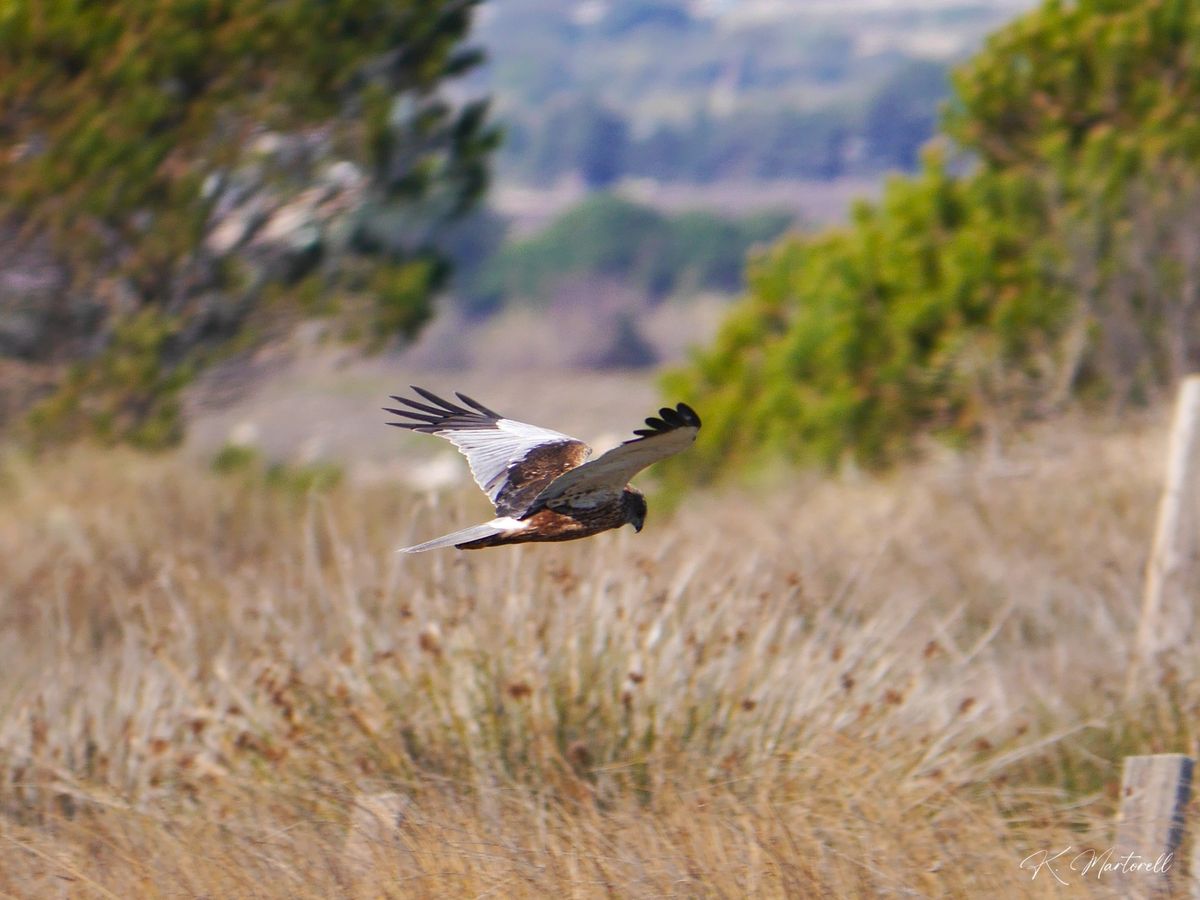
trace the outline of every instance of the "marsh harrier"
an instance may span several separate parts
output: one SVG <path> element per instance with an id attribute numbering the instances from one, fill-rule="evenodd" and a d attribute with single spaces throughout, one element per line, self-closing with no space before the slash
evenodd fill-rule
<path id="1" fill-rule="evenodd" d="M 648 509 L 644 495 L 627 482 L 650 464 L 682 451 L 694 442 L 701 422 L 696 412 L 684 403 L 660 409 L 659 416 L 646 419 L 646 427 L 633 432 L 638 436 L 591 460 L 591 447 L 565 434 L 506 418 L 458 392 L 459 406 L 415 385 L 412 389 L 428 403 L 397 396 L 391 398 L 409 408 L 384 408 L 407 420 L 387 423 L 448 439 L 466 457 L 475 480 L 496 507 L 496 519 L 404 549 L 407 553 L 450 547 L 473 549 L 520 543 L 575 540 L 630 523 L 640 532 Z"/>

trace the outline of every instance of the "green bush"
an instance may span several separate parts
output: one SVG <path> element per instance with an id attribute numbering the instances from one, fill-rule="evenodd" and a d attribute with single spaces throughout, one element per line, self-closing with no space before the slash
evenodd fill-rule
<path id="1" fill-rule="evenodd" d="M 222 447 L 214 456 L 210 464 L 213 471 L 219 474 L 226 475 L 253 470 L 260 466 L 261 458 L 257 449 L 246 445 L 229 443 Z"/>
<path id="2" fill-rule="evenodd" d="M 343 470 L 335 464 L 321 461 L 302 464 L 291 464 L 278 461 L 267 463 L 257 448 L 231 443 L 222 447 L 213 457 L 210 464 L 213 471 L 226 476 L 235 476 L 253 481 L 259 481 L 267 486 L 290 494 L 301 495 L 329 490 L 340 484 L 343 477 Z"/>
<path id="3" fill-rule="evenodd" d="M 1192 251 L 1200 215 L 1200 1 L 1174 0 L 1137 4 L 1082 0 L 1075 3 L 1050 2 L 1007 28 L 959 72 L 947 127 L 967 153 L 946 163 L 941 153 L 929 152 L 919 175 L 890 181 L 879 204 L 859 206 L 849 226 L 813 236 L 788 237 L 751 267 L 749 291 L 730 314 L 714 344 L 664 381 L 669 397 L 694 403 L 706 420 L 704 439 L 677 472 L 711 477 L 777 460 L 838 464 L 847 459 L 875 466 L 912 451 L 926 433 L 963 441 L 1011 418 L 1051 411 L 1072 396 L 1110 397 L 1120 402 L 1146 396 L 1200 365 L 1200 255 Z"/>
<path id="4" fill-rule="evenodd" d="M 28 321 L 39 323 L 37 363 L 62 367 L 60 392 L 35 409 L 30 426 L 42 438 L 67 438 L 81 433 L 157 447 L 181 435 L 176 393 L 193 369 L 254 331 L 265 334 L 311 312 L 314 289 L 328 297 L 321 312 L 358 316 L 357 332 L 374 337 L 410 337 L 425 320 L 445 265 L 439 238 L 447 223 L 466 212 L 486 187 L 486 161 L 497 140 L 483 101 L 449 104 L 440 86 L 478 63 L 481 53 L 463 45 L 477 0 L 277 0 L 57 2 L 11 0 L 0 13 L 0 129 L 6 149 L 0 156 L 0 230 L 9 263 L 61 276 L 68 288 L 39 295 Z M 262 211 L 287 211 L 275 251 L 252 242 Z M 340 230 L 300 220 L 321 205 L 337 202 Z M 377 228 L 381 219 L 404 227 Z"/>
<path id="5" fill-rule="evenodd" d="M 713 345 L 696 356 L 690 367 L 667 375 L 665 385 L 670 397 L 693 399 L 705 418 L 705 438 L 687 465 L 708 475 L 771 458 L 836 465 L 848 454 L 865 465 L 884 463 L 909 447 L 913 434 L 928 429 L 959 439 L 974 433 L 992 405 L 1017 401 L 1038 388 L 1052 366 L 1040 364 L 1070 309 L 1065 296 L 1051 286 L 1039 257 L 1027 251 L 1028 228 L 1040 222 L 1041 206 L 1025 184 L 996 177 L 955 180 L 935 155 L 919 178 L 891 180 L 879 206 L 858 205 L 850 226 L 811 237 L 789 237 L 749 266 L 749 292 L 727 319 Z M 1012 366 L 1013 378 L 996 380 L 994 366 Z"/>
<path id="6" fill-rule="evenodd" d="M 744 256 L 751 245 L 775 238 L 790 222 L 785 214 L 764 214 L 737 221 L 723 219 L 710 213 L 692 212 L 671 216 L 611 194 L 596 194 L 564 213 L 537 236 L 507 245 L 482 267 L 475 280 L 463 287 L 464 302 L 469 309 L 487 313 L 512 300 L 548 301 L 556 285 L 567 276 L 618 279 L 656 300 L 682 290 L 703 289 L 733 292 L 740 288 Z"/>
<path id="7" fill-rule="evenodd" d="M 175 445 L 182 436 L 180 392 L 190 381 L 194 372 L 189 364 L 168 364 L 180 331 L 180 320 L 149 307 L 117 324 L 109 345 L 96 359 L 73 363 L 56 392 L 33 406 L 26 421 L 27 430 L 35 445 L 59 443 L 84 434 L 107 444 L 126 443 L 151 451 Z"/>

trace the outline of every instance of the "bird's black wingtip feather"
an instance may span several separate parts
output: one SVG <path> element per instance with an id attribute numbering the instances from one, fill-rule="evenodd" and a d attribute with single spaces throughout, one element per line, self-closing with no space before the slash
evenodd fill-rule
<path id="1" fill-rule="evenodd" d="M 669 425 L 675 428 L 687 426 L 687 420 L 674 408 L 668 407 L 664 407 L 659 410 L 659 416 Z"/>
<path id="2" fill-rule="evenodd" d="M 695 410 L 685 403 L 680 402 L 674 408 L 664 407 L 660 409 L 658 417 L 649 417 L 645 420 L 647 428 L 635 429 L 633 433 L 640 438 L 645 438 L 669 432 L 676 429 L 686 427 L 697 428 L 701 427 L 701 420 Z"/>
<path id="3" fill-rule="evenodd" d="M 400 398 L 400 402 L 427 415 L 432 415 L 439 418 L 444 418 L 448 415 L 444 409 L 420 403 L 414 400 L 407 398 Z M 406 415 L 411 413 L 405 411 Z"/>
<path id="4" fill-rule="evenodd" d="M 411 389 L 428 403 L 423 403 L 405 396 L 389 395 L 392 399 L 405 408 L 383 408 L 389 412 L 415 421 L 419 424 L 403 423 L 406 427 L 437 433 L 437 429 L 431 426 L 444 426 L 448 428 L 477 428 L 490 426 L 504 417 L 462 393 L 455 393 L 470 409 L 455 404 L 420 386 L 410 385 Z"/>
<path id="5" fill-rule="evenodd" d="M 483 415 L 497 419 L 504 418 L 499 414 L 473 399 L 460 392 L 456 392 L 456 396 L 465 404 Z"/>
<path id="6" fill-rule="evenodd" d="M 701 420 L 699 416 L 692 407 L 685 403 L 681 402 L 676 405 L 676 411 L 684 420 L 686 424 L 692 427 L 701 427 Z"/>
<path id="7" fill-rule="evenodd" d="M 426 389 L 413 385 L 409 386 L 418 394 L 435 405 L 452 414 L 466 414 L 468 411 L 451 403 L 443 398 Z"/>

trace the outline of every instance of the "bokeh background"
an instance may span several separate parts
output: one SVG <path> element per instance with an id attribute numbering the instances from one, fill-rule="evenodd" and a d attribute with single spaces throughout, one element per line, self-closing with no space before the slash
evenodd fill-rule
<path id="1" fill-rule="evenodd" d="M 1200 3 L 1195 0 L 160 0 L 9 0 L 0 13 L 0 892 L 16 896 L 963 896 L 1140 895 L 1142 882 L 1035 879 L 1019 863 L 1038 850 L 1109 847 L 1124 756 L 1196 750 L 1200 681 L 1192 640 L 1200 493 L 1186 484 L 1162 611 L 1137 681 L 1129 680 L 1176 386 L 1200 366 Z M 647 528 L 569 545 L 402 557 L 392 551 L 488 515 L 464 462 L 444 442 L 387 428 L 381 407 L 410 384 L 470 394 L 496 410 L 609 447 L 665 401 L 692 403 L 706 423 L 695 448 L 642 476 L 652 503 Z"/>
<path id="2" fill-rule="evenodd" d="M 630 410 L 657 403 L 657 373 L 685 364 L 692 348 L 722 353 L 716 332 L 745 291 L 748 259 L 802 245 L 849 219 L 854 202 L 879 200 L 888 175 L 915 172 L 951 95 L 951 71 L 1031 2 L 802 4 L 503 0 L 479 4 L 259 4 L 244 8 L 168 4 L 156 11 L 14 4 L 3 27 L 14 58 L 5 82 L 7 218 L 0 300 L 0 352 L 5 374 L 0 414 L 5 432 L 42 446 L 88 438 L 155 449 L 183 444 L 202 459 L 231 441 L 254 446 L 275 462 L 327 462 L 359 473 L 407 448 L 372 418 L 380 400 L 414 380 L 485 393 L 530 417 L 562 416 L 590 438 L 629 427 Z M 940 344 L 960 340 L 959 309 L 920 313 L 950 333 Z M 564 391 L 539 391 L 534 371 L 563 377 Z M 930 171 L 974 166 L 966 150 Z M 693 382 L 677 387 L 700 401 L 713 387 Z M 744 431 L 747 441 L 765 436 L 760 423 Z M 752 387 L 736 403 L 763 401 Z M 967 289 L 934 283 L 935 294 Z"/>

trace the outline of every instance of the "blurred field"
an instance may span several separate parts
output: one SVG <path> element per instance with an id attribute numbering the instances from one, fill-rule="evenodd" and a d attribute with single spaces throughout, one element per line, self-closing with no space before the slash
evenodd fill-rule
<path id="1" fill-rule="evenodd" d="M 471 491 L 427 497 L 393 485 L 340 485 L 316 494 L 248 470 L 219 476 L 189 460 L 81 451 L 36 463 L 9 455 L 0 473 L 0 897 L 623 896 L 1068 896 L 1120 886 L 1113 878 L 1063 887 L 1018 867 L 1036 849 L 1108 846 L 1121 756 L 1135 752 L 1191 750 L 1199 695 L 1189 667 L 1129 708 L 1118 701 L 1158 487 L 1163 431 L 1158 421 L 1115 430 L 1085 424 L 1047 430 L 999 463 L 949 458 L 878 481 L 789 480 L 771 495 L 707 494 L 686 499 L 673 516 L 654 503 L 645 533 L 611 533 L 583 543 L 402 557 L 393 548 L 465 523 L 482 512 Z M 397 794 L 404 813 L 396 830 L 355 830 L 356 795 Z"/>
<path id="2" fill-rule="evenodd" d="M 204 464 L 229 441 L 256 446 L 268 458 L 294 463 L 329 462 L 342 467 L 351 481 L 362 483 L 383 481 L 429 483 L 420 463 L 438 462 L 439 475 L 470 483 L 469 471 L 456 451 L 445 442 L 387 427 L 389 397 L 415 383 L 448 395 L 460 390 L 509 415 L 580 437 L 597 448 L 616 443 L 661 405 L 653 371 L 579 371 L 539 364 L 555 340 L 564 341 L 562 323 L 531 313 L 506 315 L 484 327 L 484 334 L 454 332 L 454 323 L 436 322 L 415 346 L 400 354 L 364 358 L 361 352 L 309 345 L 302 338 L 250 365 L 243 362 L 206 373 L 190 396 L 189 425 L 185 455 Z M 455 355 L 465 345 L 477 346 L 486 358 L 473 360 L 466 370 L 455 368 Z M 663 331 L 684 331 L 671 311 L 654 318 Z M 706 307 L 710 326 L 721 307 Z"/>

